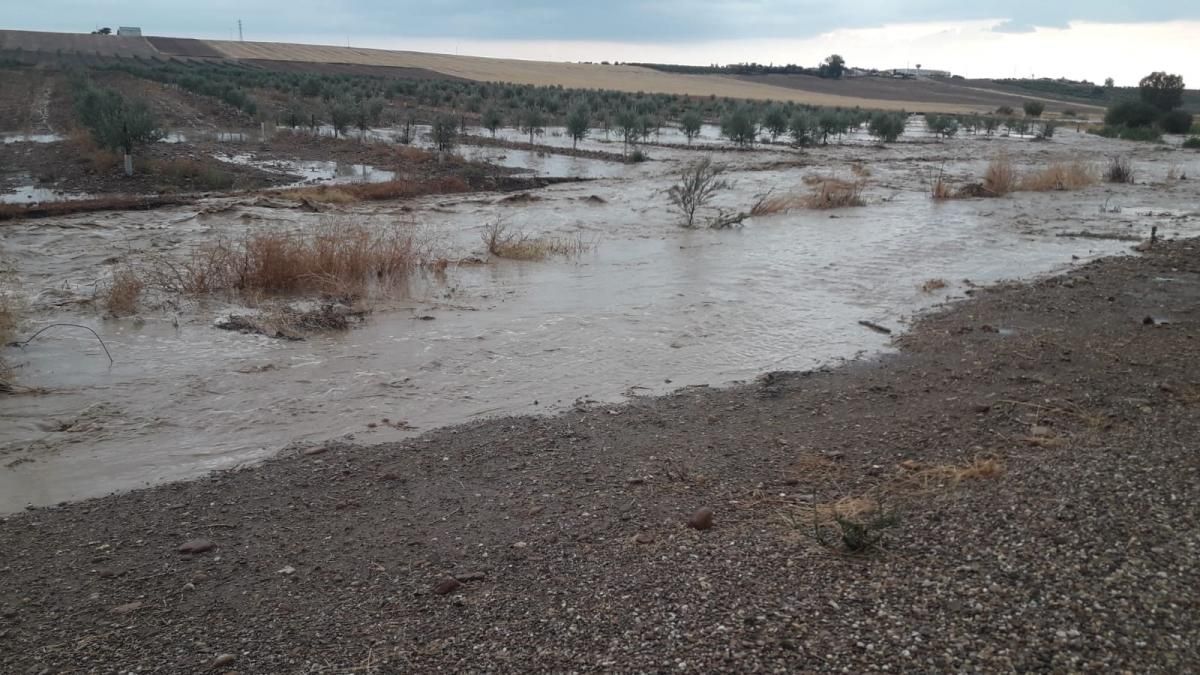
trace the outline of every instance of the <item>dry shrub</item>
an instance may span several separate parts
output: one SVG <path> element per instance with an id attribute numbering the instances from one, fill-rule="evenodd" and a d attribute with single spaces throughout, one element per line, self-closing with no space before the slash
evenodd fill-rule
<path id="1" fill-rule="evenodd" d="M 1104 170 L 1104 178 L 1107 182 L 1114 183 L 1126 183 L 1130 184 L 1134 182 L 1135 176 L 1133 168 L 1131 163 L 1127 157 L 1117 156 L 1112 156 Z"/>
<path id="2" fill-rule="evenodd" d="M 1055 162 L 1037 171 L 1023 176 L 1019 182 L 1020 189 L 1030 191 L 1063 191 L 1079 189 L 1095 184 L 1098 180 L 1097 173 L 1092 165 L 1076 160 L 1069 162 Z"/>
<path id="3" fill-rule="evenodd" d="M 859 178 L 864 178 L 872 176 L 870 169 L 861 163 L 853 163 L 850 167 L 852 173 Z"/>
<path id="4" fill-rule="evenodd" d="M 943 173 L 940 172 L 931 184 L 931 197 L 938 201 L 950 199 L 955 196 L 951 185 L 946 181 Z"/>
<path id="5" fill-rule="evenodd" d="M 983 187 L 991 196 L 1003 196 L 1013 191 L 1017 185 L 1017 173 L 1008 154 L 1002 152 L 990 161 L 984 175 Z"/>
<path id="6" fill-rule="evenodd" d="M 824 178 L 815 184 L 812 192 L 804 197 L 803 204 L 808 209 L 829 209 L 864 206 L 865 203 L 861 196 L 864 183 L 846 181 L 835 178 Z"/>
<path id="7" fill-rule="evenodd" d="M 445 176 L 431 179 L 417 181 L 400 179 L 378 183 L 346 184 L 331 186 L 304 187 L 281 191 L 280 196 L 298 201 L 306 201 L 343 204 L 358 201 L 371 201 L 401 199 L 434 194 L 448 194 L 465 192 L 471 189 L 469 184 L 459 176 Z"/>
<path id="8" fill-rule="evenodd" d="M 933 278 L 925 281 L 921 286 L 921 291 L 925 293 L 932 293 L 946 288 L 948 284 L 944 279 L 938 278 Z"/>
<path id="9" fill-rule="evenodd" d="M 411 271 L 431 260 L 430 247 L 413 225 L 397 225 L 379 230 L 346 221 L 327 221 L 311 231 L 295 232 L 278 230 L 249 234 L 240 239 L 219 241 L 196 248 L 189 259 L 181 261 L 158 260 L 154 266 L 153 284 L 171 292 L 202 294 L 233 291 L 241 293 L 288 294 L 314 293 L 345 298 L 364 297 L 372 284 L 387 285 L 403 282 Z"/>
<path id="10" fill-rule="evenodd" d="M 233 188 L 235 183 L 235 177 L 233 173 L 212 165 L 190 158 L 173 158 L 168 160 L 156 160 L 149 163 L 150 172 L 175 185 L 183 185 L 192 189 L 211 190 L 228 190 Z"/>
<path id="11" fill-rule="evenodd" d="M 68 133 L 66 142 L 76 156 L 81 158 L 91 165 L 92 170 L 98 173 L 112 173 L 122 166 L 123 160 L 119 154 L 111 150 L 99 147 L 95 142 L 87 130 L 80 128 L 75 128 Z"/>
<path id="12" fill-rule="evenodd" d="M 115 271 L 107 287 L 103 290 L 102 299 L 103 304 L 110 314 L 117 317 L 128 316 L 136 313 L 139 299 L 145 284 L 132 269 L 121 269 Z"/>
<path id="13" fill-rule="evenodd" d="M 955 487 L 965 481 L 997 478 L 1005 473 L 1005 468 L 1002 462 L 993 458 L 977 458 L 967 465 L 946 464 L 926 466 L 918 462 L 910 461 L 902 462 L 900 468 L 907 473 L 901 478 L 901 482 L 909 485 L 919 491 L 926 491 L 938 488 Z"/>
<path id="14" fill-rule="evenodd" d="M 792 195 L 772 195 L 769 193 L 759 198 L 752 207 L 750 211 L 750 216 L 759 217 L 785 213 L 800 205 L 801 201 L 796 197 Z"/>
<path id="15" fill-rule="evenodd" d="M 496 257 L 517 260 L 541 260 L 554 255 L 572 258 L 577 258 L 595 248 L 595 241 L 586 241 L 580 233 L 572 237 L 536 237 L 519 230 L 511 230 L 501 219 L 486 226 L 481 236 L 488 252 Z"/>

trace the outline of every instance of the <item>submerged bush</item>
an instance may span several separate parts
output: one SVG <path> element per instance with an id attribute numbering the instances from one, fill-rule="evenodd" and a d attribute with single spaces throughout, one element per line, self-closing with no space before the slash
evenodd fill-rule
<path id="1" fill-rule="evenodd" d="M 1188 132 L 1192 126 L 1193 118 L 1192 114 L 1183 110 L 1177 109 L 1164 113 L 1158 121 L 1158 124 L 1164 133 L 1177 134 L 1184 134 Z"/>
<path id="2" fill-rule="evenodd" d="M 1200 136 L 1193 136 L 1188 138 L 1183 142 L 1182 147 L 1189 149 L 1200 149 Z"/>

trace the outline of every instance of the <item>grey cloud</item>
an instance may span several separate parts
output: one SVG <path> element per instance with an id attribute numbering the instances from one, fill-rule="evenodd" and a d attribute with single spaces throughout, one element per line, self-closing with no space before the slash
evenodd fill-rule
<path id="1" fill-rule="evenodd" d="M 987 19 L 1007 19 L 996 29 L 1003 32 L 1026 31 L 1035 26 L 1065 26 L 1069 21 L 1134 22 L 1200 18 L 1200 3 L 1181 0 L 1141 3 L 1107 0 L 1019 0 L 970 3 L 930 0 L 899 3 L 883 0 L 861 0 L 855 3 L 832 3 L 813 0 L 530 0 L 444 0 L 357 0 L 322 2 L 311 0 L 215 0 L 204 3 L 165 2 L 158 0 L 48 0 L 37 3 L 18 3 L 6 8 L 4 27 L 51 30 L 86 30 L 98 25 L 141 25 L 150 34 L 197 34 L 226 38 L 238 19 L 244 20 L 248 40 L 257 36 L 328 35 L 333 43 L 342 35 L 479 39 L 535 39 L 673 43 L 715 39 L 802 38 L 839 28 L 869 27 L 893 23 Z"/>

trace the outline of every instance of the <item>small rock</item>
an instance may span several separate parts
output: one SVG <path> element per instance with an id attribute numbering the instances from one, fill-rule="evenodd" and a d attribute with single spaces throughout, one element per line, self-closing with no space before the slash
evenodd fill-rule
<path id="1" fill-rule="evenodd" d="M 983 414 L 989 412 L 991 408 L 990 404 L 980 403 L 972 406 L 972 411 L 978 414 Z"/>
<path id="2" fill-rule="evenodd" d="M 441 595 L 445 595 L 453 592 L 460 588 L 462 584 L 459 580 L 451 576 L 447 576 L 440 581 L 434 588 L 434 593 Z"/>
<path id="3" fill-rule="evenodd" d="M 122 615 L 128 614 L 134 612 L 142 607 L 142 602 L 138 601 L 128 603 L 114 607 L 110 611 L 115 614 Z"/>
<path id="4" fill-rule="evenodd" d="M 486 576 L 484 572 L 472 571 L 465 571 L 461 572 L 455 572 L 451 574 L 452 577 L 463 583 L 474 581 L 483 580 Z"/>
<path id="5" fill-rule="evenodd" d="M 286 576 L 290 576 L 296 573 L 296 569 L 292 566 L 289 565 L 277 571 L 277 573 Z"/>
<path id="6" fill-rule="evenodd" d="M 653 535 L 647 532 L 641 532 L 634 537 L 634 542 L 640 544 L 648 544 L 652 543 L 656 540 Z"/>
<path id="7" fill-rule="evenodd" d="M 328 446 L 322 445 L 321 446 L 311 447 L 303 450 L 302 454 L 306 456 L 313 456 L 317 455 L 322 454 L 328 451 Z"/>
<path id="8" fill-rule="evenodd" d="M 688 525 L 693 528 L 699 530 L 706 530 L 712 528 L 714 512 L 711 508 L 704 507 L 695 512 L 688 521 Z"/>
<path id="9" fill-rule="evenodd" d="M 1034 425 L 1031 429 L 1030 436 L 1037 437 L 1048 437 L 1053 435 L 1053 430 L 1047 426 L 1039 425 Z"/>
<path id="10" fill-rule="evenodd" d="M 231 664 L 236 660 L 236 655 L 226 653 L 218 656 L 210 663 L 210 668 L 215 668 L 225 666 Z"/>
<path id="11" fill-rule="evenodd" d="M 209 551 L 215 548 L 215 544 L 210 540 L 206 539 L 192 539 L 179 546 L 178 552 L 185 554 L 197 554 Z"/>

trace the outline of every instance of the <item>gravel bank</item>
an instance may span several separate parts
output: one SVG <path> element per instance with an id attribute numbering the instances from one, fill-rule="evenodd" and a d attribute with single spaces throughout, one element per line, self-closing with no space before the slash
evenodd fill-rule
<path id="1" fill-rule="evenodd" d="M 731 389 L 694 388 L 621 406 L 583 406 L 553 418 L 501 419 L 433 432 L 408 443 L 370 447 L 335 445 L 284 456 L 255 468 L 0 519 L 0 672 L 325 673 L 595 671 L 749 672 L 1008 671 L 1194 672 L 1200 668 L 1200 455 L 1200 246 L 1189 240 L 1162 245 L 1144 256 L 1103 259 L 1059 278 L 989 289 L 920 321 L 894 357 L 810 373 L 776 373 Z M 896 523 L 863 553 L 847 551 L 830 516 L 833 503 L 851 523 L 891 513 Z"/>

